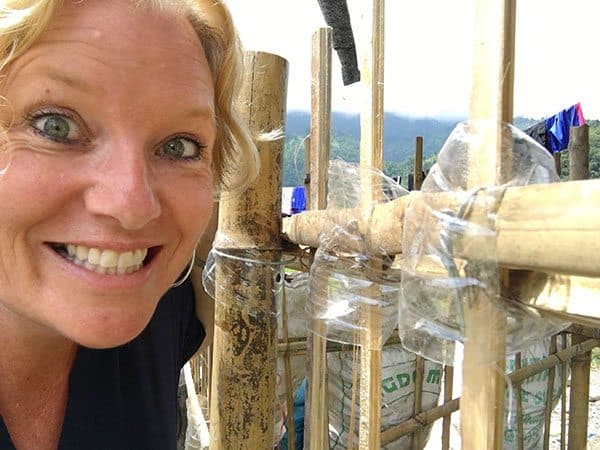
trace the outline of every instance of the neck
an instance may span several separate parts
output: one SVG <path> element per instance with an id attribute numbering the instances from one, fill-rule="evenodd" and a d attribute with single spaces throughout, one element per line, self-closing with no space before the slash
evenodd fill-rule
<path id="1" fill-rule="evenodd" d="M 67 384 L 69 375 L 78 346 L 73 342 L 46 327 L 33 323 L 29 320 L 7 309 L 0 304 L 0 347 L 1 351 L 0 364 L 0 411 L 7 400 L 16 399 L 23 399 L 30 393 L 44 391 L 52 391 Z"/>

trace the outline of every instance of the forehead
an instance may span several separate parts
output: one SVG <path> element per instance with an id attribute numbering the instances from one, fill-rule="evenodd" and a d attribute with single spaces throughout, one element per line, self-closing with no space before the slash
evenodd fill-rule
<path id="1" fill-rule="evenodd" d="M 191 24 L 184 15 L 168 9 L 162 10 L 150 6 L 137 7 L 129 0 L 65 0 L 38 39 L 28 50 L 9 67 L 7 81 L 28 71 L 30 76 L 58 72 L 65 79 L 77 78 L 90 83 L 97 89 L 112 91 L 122 89 L 125 94 L 145 89 L 145 94 L 150 96 L 158 90 L 179 90 L 181 96 L 204 101 L 208 100 L 212 105 L 212 78 L 202 45 Z M 148 91 L 148 83 L 156 85 L 156 90 Z"/>

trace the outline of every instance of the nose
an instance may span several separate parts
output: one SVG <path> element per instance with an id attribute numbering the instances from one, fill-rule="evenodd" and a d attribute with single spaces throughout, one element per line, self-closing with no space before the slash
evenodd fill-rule
<path id="1" fill-rule="evenodd" d="M 94 171 L 93 182 L 87 191 L 85 197 L 85 205 L 88 211 L 95 215 L 111 217 L 117 221 L 123 229 L 132 230 L 140 229 L 160 215 L 161 209 L 159 201 L 144 152 L 128 146 L 119 146 L 104 154 L 109 156 L 100 163 Z"/>

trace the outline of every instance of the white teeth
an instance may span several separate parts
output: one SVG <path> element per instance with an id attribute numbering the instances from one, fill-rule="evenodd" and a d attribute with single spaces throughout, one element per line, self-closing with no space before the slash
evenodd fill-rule
<path id="1" fill-rule="evenodd" d="M 103 250 L 96 248 L 89 248 L 81 245 L 65 244 L 66 249 L 70 260 L 76 264 L 84 267 L 89 270 L 104 274 L 113 275 L 120 275 L 132 273 L 140 269 L 149 249 L 145 248 L 137 249 L 120 253 L 116 251 L 107 249 Z"/>
<path id="2" fill-rule="evenodd" d="M 118 260 L 119 255 L 115 251 L 109 250 L 104 250 L 101 255 L 100 258 L 100 266 L 108 268 L 117 266 Z"/>
<path id="3" fill-rule="evenodd" d="M 76 254 L 77 258 L 83 261 L 87 260 L 88 254 L 88 249 L 85 247 L 81 246 L 77 246 L 76 250 Z"/>
<path id="4" fill-rule="evenodd" d="M 133 253 L 131 252 L 124 252 L 126 253 L 121 253 L 118 258 L 118 268 L 125 268 L 130 266 L 133 265 Z"/>
<path id="5" fill-rule="evenodd" d="M 95 248 L 91 248 L 88 254 L 88 259 L 89 263 L 94 265 L 98 265 L 100 261 L 100 250 L 99 250 Z"/>

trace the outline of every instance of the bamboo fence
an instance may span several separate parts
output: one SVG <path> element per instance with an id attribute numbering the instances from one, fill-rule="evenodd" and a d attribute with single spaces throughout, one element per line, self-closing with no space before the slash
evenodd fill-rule
<path id="1" fill-rule="evenodd" d="M 308 356 L 308 382 L 305 449 L 318 450 L 328 449 L 327 352 L 350 352 L 361 369 L 352 386 L 352 399 L 360 398 L 360 417 L 358 430 L 351 430 L 349 449 L 356 434 L 359 450 L 373 450 L 411 433 L 413 450 L 425 446 L 428 425 L 442 419 L 441 447 L 450 448 L 452 413 L 461 410 L 462 448 L 472 450 L 503 448 L 504 395 L 504 328 L 490 327 L 488 323 L 505 323 L 504 313 L 480 293 L 468 311 L 462 398 L 453 398 L 454 368 L 444 367 L 442 404 L 431 409 L 422 409 L 423 359 L 417 358 L 412 418 L 381 431 L 381 354 L 374 344 L 382 340 L 376 312 L 366 308 L 361 314 L 370 331 L 360 336 L 361 347 L 337 344 L 324 339 L 324 323 L 312 323 L 311 328 L 321 332 L 299 339 L 287 336 L 288 312 L 284 297 L 281 311 L 284 328 L 281 341 L 276 342 L 272 320 L 246 325 L 250 335 L 266 345 L 246 349 L 250 355 L 243 360 L 235 355 L 234 344 L 224 333 L 230 329 L 228 322 L 239 319 L 228 299 L 218 299 L 214 350 L 195 362 L 194 373 L 201 375 L 200 393 L 210 402 L 211 449 L 267 449 L 273 447 L 274 363 L 276 353 L 283 358 L 285 369 L 285 413 L 290 449 L 294 449 L 293 385 L 290 364 L 291 356 Z M 524 448 L 522 384 L 529 378 L 548 370 L 544 415 L 543 449 L 549 448 L 553 390 L 558 366 L 562 371 L 560 448 L 584 449 L 587 429 L 587 405 L 591 350 L 600 346 L 600 309 L 589 301 L 579 301 L 566 294 L 574 291 L 582 295 L 597 293 L 600 288 L 600 244 L 596 238 L 600 223 L 600 181 L 573 181 L 561 184 L 507 188 L 497 218 L 497 250 L 501 288 L 542 313 L 570 319 L 577 324 L 562 335 L 560 349 L 554 336 L 549 356 L 531 365 L 522 365 L 520 353 L 516 355 L 516 370 L 507 375 L 516 396 L 518 448 Z M 378 196 L 367 177 L 362 178 L 364 208 L 370 208 L 370 216 L 360 210 L 325 211 L 327 167 L 329 153 L 331 44 L 328 30 L 318 30 L 313 41 L 313 96 L 307 184 L 312 211 L 286 219 L 280 229 L 272 227 L 262 241 L 268 261 L 281 261 L 279 237 L 298 245 L 316 248 L 323 229 L 355 219 L 359 233 L 390 255 L 401 255 L 402 219 L 408 204 L 417 205 L 425 199 L 441 208 L 457 209 L 461 202 L 451 193 L 433 195 L 416 192 L 395 201 L 371 207 Z M 471 118 L 486 118 L 495 123 L 511 122 L 514 67 L 515 0 L 477 1 L 477 26 Z M 383 0 L 370 0 L 363 11 L 370 28 L 369 46 L 363 49 L 363 83 L 369 95 L 361 119 L 361 160 L 373 167 L 381 166 L 383 95 Z M 258 189 L 255 197 L 226 207 L 220 223 L 220 232 L 233 225 L 242 245 L 251 231 L 241 226 L 255 211 L 249 211 L 244 201 L 256 208 L 263 199 L 270 209 L 262 212 L 268 217 L 277 207 L 277 197 L 263 196 L 274 191 L 280 176 L 279 157 L 265 152 L 267 171 L 262 174 L 273 181 Z M 490 128 L 480 159 L 471 161 L 470 186 L 502 184 L 511 162 L 500 149 L 508 147 L 500 128 Z M 272 99 L 267 93 L 285 90 L 272 84 L 270 88 L 251 87 L 246 112 L 251 128 L 259 132 L 282 122 L 282 98 Z M 542 302 L 539 283 L 529 281 L 508 285 L 510 270 L 523 269 L 549 273 L 546 289 L 557 276 L 567 279 L 567 291 L 559 292 L 563 301 Z M 587 179 L 585 158 L 586 130 L 572 130 L 571 172 L 579 179 Z M 275 67 L 284 72 L 281 61 L 258 55 L 266 60 L 253 65 L 252 83 L 264 78 L 265 67 Z M 418 190 L 422 181 L 422 139 L 416 139 L 414 181 Z M 463 258 L 478 258 L 478 241 L 455 249 Z M 567 366 L 572 368 L 569 427 L 567 431 Z M 253 371 L 255 384 L 234 387 L 235 381 Z M 261 307 L 272 311 L 274 300 L 267 295 L 257 298 Z M 268 112 L 261 123 L 251 122 L 258 108 Z M 266 274 L 254 273 L 254 283 L 266 283 Z M 480 359 L 481 348 L 487 349 L 486 362 Z M 398 337 L 393 337 L 384 346 L 398 344 Z M 243 362 L 252 361 L 252 367 L 243 366 Z M 232 217 L 241 214 L 238 223 Z"/>

